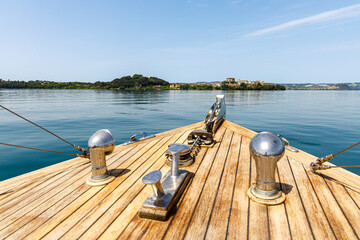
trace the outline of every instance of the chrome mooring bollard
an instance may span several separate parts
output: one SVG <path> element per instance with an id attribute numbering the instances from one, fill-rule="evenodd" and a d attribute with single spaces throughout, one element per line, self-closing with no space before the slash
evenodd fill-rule
<path id="1" fill-rule="evenodd" d="M 272 133 L 268 132 L 261 132 L 253 137 L 250 143 L 250 152 L 252 157 L 255 161 L 256 165 L 256 182 L 248 191 L 248 195 L 250 199 L 256 202 L 267 205 L 274 205 L 279 204 L 285 201 L 285 195 L 281 190 L 276 189 L 275 184 L 275 172 L 277 163 L 281 158 L 284 154 L 285 148 L 283 141 L 279 137 Z"/>
<path id="2" fill-rule="evenodd" d="M 110 154 L 114 151 L 115 145 L 115 141 L 112 135 L 109 130 L 105 129 L 101 129 L 94 133 L 89 139 L 88 144 L 90 156 L 92 175 L 87 179 L 86 184 L 93 186 L 97 186 L 106 184 L 114 180 L 116 178 L 110 174 L 107 169 L 106 160 L 105 156 Z"/>

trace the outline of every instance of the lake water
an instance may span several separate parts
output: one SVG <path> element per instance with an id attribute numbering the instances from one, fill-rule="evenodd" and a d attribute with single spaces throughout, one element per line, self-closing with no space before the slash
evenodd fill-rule
<path id="1" fill-rule="evenodd" d="M 269 131 L 280 134 L 289 140 L 291 145 L 317 156 L 324 156 L 338 151 L 360 141 L 360 91 L 201 91 L 155 91 L 135 92 L 99 90 L 16 90 L 0 89 L 0 104 L 11 109 L 17 113 L 50 130 L 72 143 L 86 148 L 88 138 L 99 129 L 106 128 L 110 130 L 115 138 L 117 144 L 127 141 L 130 136 L 140 131 L 145 131 L 151 134 L 161 132 L 197 122 L 202 121 L 210 107 L 214 103 L 216 94 L 225 94 L 227 105 L 227 119 L 255 131 Z M 77 153 L 73 148 L 51 135 L 15 116 L 5 111 L 0 108 L 0 142 L 72 153 Z M 69 159 L 69 156 L 10 147 L 0 146 L 0 180 L 12 177 Z M 360 145 L 349 151 L 335 157 L 332 162 L 338 165 L 347 165 L 360 164 Z M 349 168 L 347 169 L 360 175 L 360 168 Z"/>

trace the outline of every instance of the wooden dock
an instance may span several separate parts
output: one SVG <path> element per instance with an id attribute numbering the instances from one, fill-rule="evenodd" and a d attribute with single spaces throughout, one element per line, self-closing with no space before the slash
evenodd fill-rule
<path id="1" fill-rule="evenodd" d="M 117 178 L 106 186 L 90 187 L 84 183 L 90 172 L 90 163 L 88 159 L 77 158 L 0 182 L 0 239 L 134 239 L 138 238 L 149 239 L 327 239 L 360 239 L 360 177 L 343 169 L 332 169 L 313 174 L 307 172 L 309 163 L 317 158 L 302 151 L 296 153 L 286 150 L 285 156 L 279 161 L 276 174 L 278 185 L 286 195 L 286 202 L 276 206 L 265 206 L 251 201 L 247 196 L 247 191 L 255 179 L 255 166 L 249 154 L 249 142 L 256 133 L 226 120 L 214 136 L 217 142 L 212 148 L 202 148 L 198 153 L 194 164 L 185 169 L 195 173 L 178 204 L 176 213 L 166 222 L 146 220 L 138 218 L 138 212 L 145 200 L 152 191 L 151 187 L 144 185 L 141 180 L 145 174 L 158 169 L 164 174 L 170 169 L 165 163 L 164 154 L 169 144 L 174 142 L 185 143 L 188 135 L 193 129 L 201 128 L 203 123 L 198 123 L 159 134 L 154 138 L 126 146 L 117 146 L 114 152 L 106 158 L 108 167 Z"/>

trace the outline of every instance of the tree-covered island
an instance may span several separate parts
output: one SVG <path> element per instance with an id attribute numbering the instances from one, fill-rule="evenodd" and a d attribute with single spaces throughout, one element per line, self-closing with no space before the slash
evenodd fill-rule
<path id="1" fill-rule="evenodd" d="M 240 80 L 237 82 L 228 79 L 222 82 L 208 83 L 188 83 L 172 84 L 162 79 L 155 77 L 148 77 L 138 74 L 131 76 L 126 76 L 119 78 L 115 78 L 114 80 L 107 82 L 98 81 L 94 83 L 86 82 L 58 82 L 39 80 L 26 81 L 0 80 L 0 88 L 13 89 L 95 89 L 118 90 L 168 90 L 172 89 L 177 90 L 285 90 L 285 86 L 269 83 L 265 83 L 262 81 L 254 81 L 240 82 Z"/>
<path id="2" fill-rule="evenodd" d="M 0 88 L 11 88 L 46 89 L 102 89 L 121 90 L 154 89 L 154 88 L 165 89 L 169 88 L 169 82 L 156 77 L 146 77 L 140 74 L 136 74 L 132 76 L 125 76 L 120 78 L 116 78 L 109 82 L 102 82 L 98 81 L 94 83 L 84 82 L 57 82 L 40 80 L 28 81 L 13 81 L 9 80 L 7 81 L 0 79 Z"/>

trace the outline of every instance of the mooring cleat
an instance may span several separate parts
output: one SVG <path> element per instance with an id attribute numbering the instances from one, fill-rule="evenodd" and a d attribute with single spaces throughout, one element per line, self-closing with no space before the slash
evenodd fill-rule
<path id="1" fill-rule="evenodd" d="M 160 184 L 161 174 L 159 170 L 152 172 L 148 174 L 143 178 L 143 182 L 146 184 L 152 185 L 154 191 L 144 202 L 142 207 L 139 212 L 139 217 L 154 220 L 166 221 L 175 208 L 190 179 L 190 173 L 185 170 L 179 170 L 179 158 L 181 153 L 188 150 L 188 145 L 178 144 L 174 144 L 168 148 L 168 151 L 172 156 L 171 170 L 167 172 Z"/>

